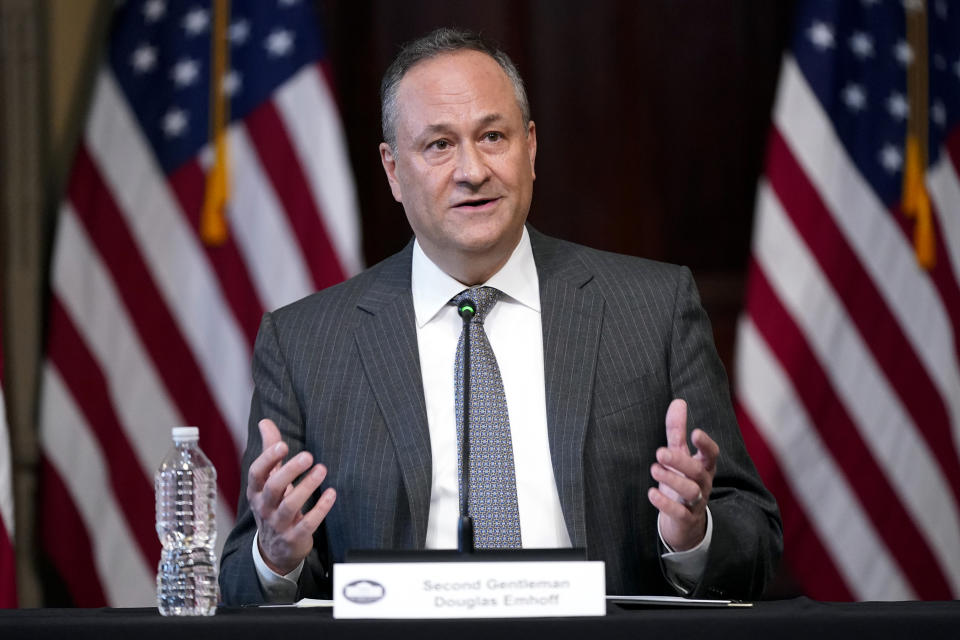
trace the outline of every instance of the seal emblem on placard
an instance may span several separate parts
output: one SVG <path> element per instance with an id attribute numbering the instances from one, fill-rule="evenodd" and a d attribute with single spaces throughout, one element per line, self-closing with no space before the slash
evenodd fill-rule
<path id="1" fill-rule="evenodd" d="M 385 595 L 385 587 L 378 582 L 367 580 L 357 580 L 346 585 L 343 589 L 343 594 L 346 599 L 357 604 L 370 604 L 381 600 Z"/>

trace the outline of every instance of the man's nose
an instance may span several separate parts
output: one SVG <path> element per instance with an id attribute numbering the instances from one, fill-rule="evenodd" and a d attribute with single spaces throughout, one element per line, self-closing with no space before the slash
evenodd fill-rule
<path id="1" fill-rule="evenodd" d="M 463 144 L 458 148 L 454 178 L 457 183 L 474 187 L 478 187 L 486 181 L 489 176 L 490 171 L 483 155 L 473 144 Z"/>

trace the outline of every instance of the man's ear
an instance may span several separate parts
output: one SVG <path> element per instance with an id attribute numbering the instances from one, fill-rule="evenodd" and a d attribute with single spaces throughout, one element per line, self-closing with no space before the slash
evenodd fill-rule
<path id="1" fill-rule="evenodd" d="M 537 148 L 536 132 L 535 123 L 531 120 L 528 125 L 527 138 L 528 151 L 531 167 L 531 174 L 534 179 L 536 178 L 535 171 L 535 160 Z"/>
<path id="2" fill-rule="evenodd" d="M 396 161 L 393 150 L 388 143 L 382 142 L 379 146 L 381 161 L 384 170 L 394 198 L 398 202 L 402 202 L 402 194 L 399 182 L 396 176 Z"/>

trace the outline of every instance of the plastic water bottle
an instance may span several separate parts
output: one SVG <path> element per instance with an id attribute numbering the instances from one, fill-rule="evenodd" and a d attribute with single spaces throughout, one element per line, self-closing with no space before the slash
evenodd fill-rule
<path id="1" fill-rule="evenodd" d="M 198 446 L 199 430 L 195 427 L 174 427 L 172 431 L 174 445 L 161 464 L 155 476 L 156 514 L 156 529 L 163 548 L 157 574 L 157 600 L 160 613 L 165 616 L 214 615 L 218 598 L 218 567 L 215 548 L 216 540 L 215 510 L 217 490 L 215 468 Z"/>

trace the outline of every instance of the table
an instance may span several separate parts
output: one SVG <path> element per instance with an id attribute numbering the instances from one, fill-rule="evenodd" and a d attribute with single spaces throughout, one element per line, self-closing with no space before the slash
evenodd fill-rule
<path id="1" fill-rule="evenodd" d="M 819 640 L 862 638 L 891 639 L 960 638 L 960 602 L 826 603 L 798 598 L 789 600 L 758 602 L 750 609 L 717 609 L 626 607 L 609 603 L 607 617 L 534 619 L 385 621 L 381 620 L 333 620 L 330 609 L 222 608 L 211 618 L 162 618 L 155 609 L 28 609 L 0 611 L 0 640 L 27 638 L 125 640 L 258 639 L 389 640 L 393 638 L 415 638 L 419 640 L 541 640 L 665 639 L 669 640 L 739 638 L 746 640 L 761 638 Z"/>

